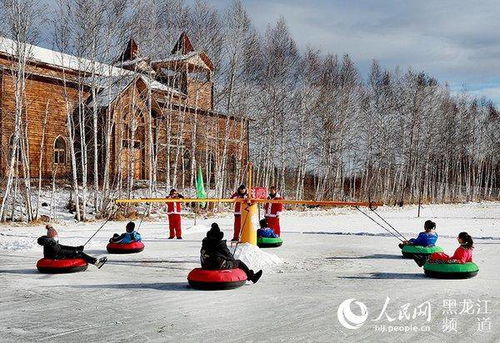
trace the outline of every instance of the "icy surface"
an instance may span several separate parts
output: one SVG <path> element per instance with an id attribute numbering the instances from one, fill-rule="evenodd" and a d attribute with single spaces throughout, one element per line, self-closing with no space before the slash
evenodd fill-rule
<path id="1" fill-rule="evenodd" d="M 212 222 L 218 222 L 227 239 L 232 235 L 233 216 L 229 213 L 211 218 L 198 217 L 195 224 L 194 217 L 188 214 L 183 218 L 183 240 L 168 240 L 168 226 L 163 209 L 156 210 L 153 218 L 144 220 L 139 229 L 146 247 L 142 253 L 131 255 L 108 255 L 105 247 L 111 234 L 123 232 L 126 222 L 110 222 L 86 245 L 86 252 L 95 256 L 107 255 L 109 261 L 99 270 L 92 266 L 85 272 L 73 274 L 49 275 L 37 273 L 35 262 L 42 257 L 42 248 L 36 244 L 36 238 L 45 232 L 42 225 L 7 224 L 0 226 L 0 341 L 5 342 L 147 342 L 333 342 L 498 342 L 500 326 L 500 282 L 498 249 L 500 242 L 500 203 L 467 204 L 423 206 L 420 219 L 415 206 L 401 208 L 381 207 L 378 212 L 405 235 L 413 237 L 421 230 L 426 219 L 432 219 L 437 223 L 440 236 L 438 243 L 449 254 L 457 248 L 456 234 L 464 229 L 475 237 L 474 261 L 481 267 L 478 276 L 467 280 L 439 280 L 426 278 L 421 269 L 411 260 L 402 259 L 397 240 L 354 209 L 340 209 L 285 212 L 282 221 L 283 246 L 272 249 L 259 249 L 240 244 L 236 255 L 255 269 L 264 268 L 264 274 L 257 284 L 248 283 L 242 287 L 231 291 L 207 292 L 190 289 L 185 278 L 193 268 L 198 267 L 201 242 Z M 443 301 L 456 300 L 458 306 L 466 300 L 489 300 L 491 331 L 478 333 L 479 315 L 457 315 L 457 332 L 443 332 L 443 323 L 448 319 L 443 310 Z M 62 244 L 82 245 L 103 222 L 75 223 L 71 215 L 57 212 L 56 226 Z M 338 306 L 348 298 L 363 302 L 369 308 L 369 320 L 359 330 L 349 330 L 340 325 L 337 316 Z M 432 307 L 431 321 L 397 319 L 399 309 L 407 304 L 412 308 L 428 301 Z M 429 325 L 431 332 L 381 332 L 374 329 L 375 324 L 388 326 Z M 374 322 L 389 297 L 388 315 L 395 319 L 392 323 L 385 319 Z M 61 197 L 54 201 L 63 203 L 68 198 Z"/>

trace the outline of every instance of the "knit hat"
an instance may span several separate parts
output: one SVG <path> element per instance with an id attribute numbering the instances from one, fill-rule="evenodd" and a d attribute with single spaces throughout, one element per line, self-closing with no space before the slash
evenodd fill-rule
<path id="1" fill-rule="evenodd" d="M 211 239 L 222 240 L 224 233 L 220 231 L 220 229 L 217 223 L 213 223 L 211 226 L 211 229 L 207 232 L 206 236 Z"/>
<path id="2" fill-rule="evenodd" d="M 54 229 L 52 225 L 48 224 L 46 226 L 47 233 L 47 237 L 52 238 L 56 240 L 58 240 L 58 232 Z"/>

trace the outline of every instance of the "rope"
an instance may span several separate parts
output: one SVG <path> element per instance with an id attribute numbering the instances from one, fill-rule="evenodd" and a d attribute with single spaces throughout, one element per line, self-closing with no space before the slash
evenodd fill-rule
<path id="1" fill-rule="evenodd" d="M 355 206 L 356 209 L 372 221 L 374 222 L 381 227 L 386 231 L 388 232 L 396 238 L 402 242 L 404 242 L 404 240 L 402 239 L 393 232 L 391 231 L 381 224 L 367 214 L 361 210 L 360 210 L 358 206 Z"/>
<path id="2" fill-rule="evenodd" d="M 142 214 L 139 224 L 136 230 L 134 231 L 138 232 L 141 227 L 142 223 L 147 211 L 148 211 L 147 206 L 146 208 Z"/>
<path id="3" fill-rule="evenodd" d="M 115 211 L 111 214 L 110 214 L 106 220 L 99 228 L 87 241 L 83 246 L 85 247 L 96 234 L 103 228 L 116 213 L 119 209 L 119 207 L 117 207 Z"/>
<path id="4" fill-rule="evenodd" d="M 401 233 L 389 223 L 381 216 L 375 211 L 375 209 L 370 208 L 371 211 L 385 223 L 397 233 L 406 241 L 408 241 L 408 239 Z"/>

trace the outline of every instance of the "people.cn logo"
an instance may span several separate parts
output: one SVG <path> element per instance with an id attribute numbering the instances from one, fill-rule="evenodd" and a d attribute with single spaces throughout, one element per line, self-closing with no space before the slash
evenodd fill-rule
<path id="1" fill-rule="evenodd" d="M 339 305 L 337 313 L 338 319 L 341 325 L 348 329 L 354 330 L 360 328 L 364 324 L 368 317 L 368 312 L 367 308 L 365 304 L 354 299 L 347 299 Z M 353 303 L 359 307 L 361 314 L 359 315 L 352 312 L 351 307 L 351 303 Z"/>

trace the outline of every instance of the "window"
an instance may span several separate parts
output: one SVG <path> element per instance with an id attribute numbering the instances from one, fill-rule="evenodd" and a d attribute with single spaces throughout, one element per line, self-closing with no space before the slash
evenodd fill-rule
<path id="1" fill-rule="evenodd" d="M 63 137 L 59 136 L 60 137 L 57 137 L 54 143 L 54 163 L 57 164 L 65 164 L 66 162 L 66 143 Z"/>
<path id="2" fill-rule="evenodd" d="M 122 140 L 122 147 L 125 148 L 129 148 L 140 149 L 141 147 L 141 142 L 137 140 L 129 140 L 126 139 Z"/>

